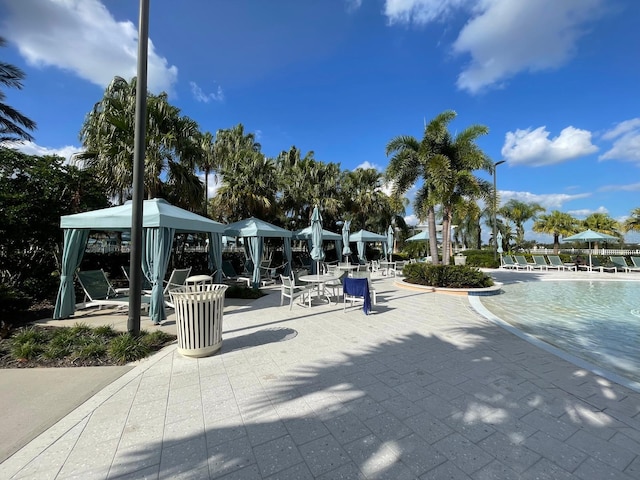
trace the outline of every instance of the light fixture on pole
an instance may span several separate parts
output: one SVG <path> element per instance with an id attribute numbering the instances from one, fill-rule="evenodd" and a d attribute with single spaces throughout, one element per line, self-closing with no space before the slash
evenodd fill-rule
<path id="1" fill-rule="evenodd" d="M 497 206 L 497 185 L 496 176 L 497 166 L 498 166 L 506 162 L 504 159 L 493 164 L 493 207 L 492 211 L 493 215 L 493 230 L 494 252 L 494 260 L 497 260 L 497 222 L 496 218 Z"/>

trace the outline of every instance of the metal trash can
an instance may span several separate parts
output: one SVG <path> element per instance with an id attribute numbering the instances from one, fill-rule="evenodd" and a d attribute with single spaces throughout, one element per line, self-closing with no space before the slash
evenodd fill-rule
<path id="1" fill-rule="evenodd" d="M 177 332 L 178 352 L 185 356 L 192 357 L 203 357 L 212 355 L 219 351 L 222 345 L 222 327 L 225 292 L 228 286 L 221 284 L 205 284 L 184 286 L 169 293 L 175 310 Z"/>

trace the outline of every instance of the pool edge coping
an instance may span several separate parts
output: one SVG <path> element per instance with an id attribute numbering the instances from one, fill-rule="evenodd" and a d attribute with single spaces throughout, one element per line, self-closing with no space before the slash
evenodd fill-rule
<path id="1" fill-rule="evenodd" d="M 616 373 L 598 366 L 547 343 L 530 334 L 524 332 L 498 317 L 487 309 L 482 303 L 481 296 L 475 296 L 469 295 L 467 297 L 472 308 L 479 314 L 488 320 L 529 343 L 579 367 L 589 371 L 593 374 L 611 381 L 630 389 L 636 392 L 640 393 L 640 382 L 633 381 Z"/>

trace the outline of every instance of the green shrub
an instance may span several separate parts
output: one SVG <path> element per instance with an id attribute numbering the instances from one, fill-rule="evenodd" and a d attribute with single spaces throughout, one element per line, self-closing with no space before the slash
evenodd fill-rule
<path id="1" fill-rule="evenodd" d="M 444 288 L 481 288 L 488 287 L 493 285 L 493 280 L 487 275 L 480 271 L 476 268 L 468 266 L 444 265 L 435 265 L 424 263 L 413 263 L 405 266 L 403 270 L 405 277 L 405 282 Z"/>
<path id="2" fill-rule="evenodd" d="M 466 257 L 466 265 L 481 268 L 498 268 L 500 265 L 500 259 L 498 254 L 495 260 L 494 257 L 494 251 L 485 249 L 483 250 L 474 250 L 466 250 L 461 253 Z"/>
<path id="3" fill-rule="evenodd" d="M 37 358 L 43 351 L 43 345 L 32 340 L 30 340 L 23 343 L 16 343 L 12 345 L 11 352 L 12 356 L 17 360 L 31 360 Z"/>
<path id="4" fill-rule="evenodd" d="M 34 343 L 43 343 L 46 339 L 46 335 L 44 331 L 40 329 L 32 327 L 27 327 L 22 329 L 15 334 L 13 338 L 13 344 L 23 344 L 31 342 Z"/>
<path id="5" fill-rule="evenodd" d="M 125 333 L 112 339 L 108 349 L 109 356 L 118 363 L 123 364 L 141 359 L 149 355 L 151 349 L 137 337 L 132 335 L 129 333 Z"/>
<path id="6" fill-rule="evenodd" d="M 110 325 L 102 325 L 104 326 L 99 326 L 94 328 L 93 333 L 96 335 L 106 338 L 111 338 L 117 336 L 118 334 L 114 328 Z"/>
<path id="7" fill-rule="evenodd" d="M 155 331 L 150 333 L 146 331 L 142 331 L 139 338 L 140 342 L 144 344 L 151 349 L 156 350 L 160 348 L 170 341 L 174 339 L 172 336 L 160 330 Z"/>

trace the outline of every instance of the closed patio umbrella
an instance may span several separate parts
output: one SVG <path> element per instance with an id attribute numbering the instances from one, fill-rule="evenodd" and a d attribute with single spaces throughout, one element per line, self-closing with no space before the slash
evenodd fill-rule
<path id="1" fill-rule="evenodd" d="M 322 218 L 318 206 L 315 206 L 311 217 L 312 241 L 311 258 L 316 261 L 316 273 L 319 273 L 319 262 L 324 261 L 325 255 L 322 246 L 323 239 Z"/>
<path id="2" fill-rule="evenodd" d="M 390 225 L 388 229 L 387 236 L 387 243 L 388 261 L 392 261 L 393 248 L 394 242 L 394 231 L 392 226 Z"/>
<path id="3" fill-rule="evenodd" d="M 349 239 L 350 233 L 349 233 L 351 221 L 349 220 L 345 220 L 342 229 L 343 245 L 342 254 L 343 256 L 347 256 L 351 254 L 353 252 L 350 250 L 349 243 Z"/>

